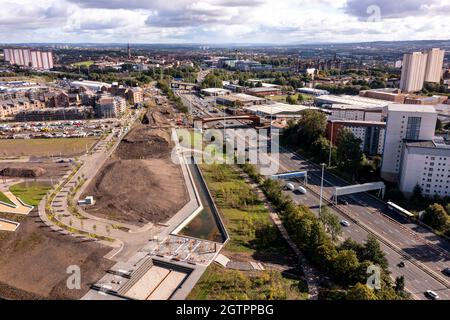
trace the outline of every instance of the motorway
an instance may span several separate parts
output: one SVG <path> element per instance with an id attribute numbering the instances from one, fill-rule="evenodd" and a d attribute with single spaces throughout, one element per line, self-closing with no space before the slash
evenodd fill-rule
<path id="1" fill-rule="evenodd" d="M 441 299 L 450 300 L 450 279 L 441 273 L 444 268 L 449 266 L 450 254 L 450 243 L 426 229 L 397 216 L 393 216 L 386 208 L 386 204 L 382 201 L 364 193 L 345 197 L 349 205 L 333 205 L 330 201 L 334 186 L 343 186 L 347 184 L 339 178 L 325 171 L 323 196 L 324 204 L 328 204 L 332 212 L 341 219 L 350 221 L 352 225 L 344 228 L 343 236 L 351 238 L 359 242 L 364 242 L 369 234 L 374 235 L 379 241 L 389 263 L 393 277 L 404 275 L 406 282 L 406 288 L 415 299 L 426 299 L 423 293 L 427 290 L 432 290 L 438 293 Z M 318 212 L 321 175 L 321 167 L 298 155 L 281 148 L 280 153 L 271 155 L 271 161 L 275 161 L 279 166 L 279 172 L 302 171 L 306 170 L 311 178 L 307 185 L 308 195 L 290 193 L 295 201 L 299 204 L 303 204 Z M 220 110 L 212 115 L 209 111 L 214 106 L 208 105 L 197 97 L 192 95 L 180 95 L 185 103 L 190 104 L 196 109 L 198 113 L 207 116 L 224 116 Z M 236 126 L 242 127 L 242 123 L 230 120 L 221 124 L 229 128 Z M 401 261 L 405 261 L 405 267 L 401 268 L 397 266 Z"/>

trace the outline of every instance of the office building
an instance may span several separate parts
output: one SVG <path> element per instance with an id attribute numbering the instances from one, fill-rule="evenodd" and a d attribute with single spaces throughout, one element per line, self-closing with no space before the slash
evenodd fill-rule
<path id="1" fill-rule="evenodd" d="M 437 118 L 437 114 L 435 108 L 429 105 L 418 105 L 392 104 L 387 107 L 387 119 L 382 166 L 381 173 L 382 178 L 393 183 L 397 181 L 401 165 L 404 141 L 413 141 L 432 140 L 434 137 Z"/>

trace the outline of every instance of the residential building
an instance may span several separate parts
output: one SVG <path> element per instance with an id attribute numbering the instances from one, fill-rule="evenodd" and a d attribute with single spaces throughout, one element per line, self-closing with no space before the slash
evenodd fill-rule
<path id="1" fill-rule="evenodd" d="M 405 142 L 404 147 L 400 170 L 399 188 L 407 196 L 412 194 L 417 184 L 421 187 L 423 195 L 428 197 L 435 196 L 443 197 L 450 196 L 450 142 L 443 139 L 434 138 L 430 140 L 425 141 Z"/>
<path id="2" fill-rule="evenodd" d="M 8 48 L 4 49 L 3 48 L 5 60 L 6 61 L 13 65 L 17 65 L 26 67 L 30 67 L 34 69 L 43 70 L 48 70 L 53 68 L 53 56 L 52 52 L 48 51 L 44 51 L 22 48 Z"/>
<path id="3" fill-rule="evenodd" d="M 404 92 L 414 92 L 421 91 L 423 88 L 424 82 L 440 83 L 443 75 L 443 66 L 445 51 L 437 48 L 434 48 L 424 52 L 417 52 L 409 53 L 404 55 L 400 87 Z"/>
<path id="4" fill-rule="evenodd" d="M 333 118 L 337 119 L 355 121 L 382 121 L 385 115 L 383 112 L 385 107 L 369 107 L 350 105 L 344 105 L 336 104 L 331 107 L 331 114 Z"/>
<path id="5" fill-rule="evenodd" d="M 387 120 L 384 147 L 384 153 L 381 174 L 382 178 L 388 181 L 396 182 L 400 171 L 404 140 L 414 141 L 427 140 L 431 140 L 434 138 L 437 115 L 435 108 L 433 106 L 425 105 L 392 104 L 387 107 Z"/>
<path id="6" fill-rule="evenodd" d="M 405 92 L 416 92 L 422 90 L 425 79 L 425 74 L 427 63 L 428 54 L 420 52 L 404 54 L 400 86 L 400 89 Z"/>
<path id="7" fill-rule="evenodd" d="M 338 138 L 340 130 L 344 129 L 344 128 L 349 130 L 353 133 L 355 137 L 361 140 L 361 150 L 368 155 L 379 155 L 383 154 L 386 123 L 385 122 L 371 121 L 362 121 L 342 120 L 330 119 L 327 124 L 327 128 L 326 135 L 328 140 L 332 141 L 333 145 L 335 144 Z"/>
<path id="8" fill-rule="evenodd" d="M 443 75 L 443 66 L 445 54 L 445 51 L 437 48 L 434 48 L 427 51 L 427 61 L 425 73 L 425 82 L 440 83 Z"/>
<path id="9" fill-rule="evenodd" d="M 98 100 L 96 104 L 95 112 L 97 117 L 102 118 L 107 118 L 118 117 L 126 111 L 126 100 L 120 97 L 105 96 L 101 96 Z"/>

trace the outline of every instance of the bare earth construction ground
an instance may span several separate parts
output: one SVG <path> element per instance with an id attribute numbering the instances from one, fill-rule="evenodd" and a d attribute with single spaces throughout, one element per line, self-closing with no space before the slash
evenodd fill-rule
<path id="1" fill-rule="evenodd" d="M 20 227 L 15 233 L 0 233 L 0 297 L 8 299 L 80 299 L 88 290 L 90 285 L 96 281 L 112 266 L 113 262 L 102 258 L 111 249 L 92 242 L 87 242 L 54 232 L 42 223 L 35 208 L 31 214 L 23 220 Z M 71 275 L 66 273 L 69 265 L 78 265 L 81 270 L 81 290 L 68 290 L 66 284 L 67 278 Z"/>
<path id="2" fill-rule="evenodd" d="M 149 222 L 156 223 L 163 223 L 177 213 L 188 201 L 188 196 L 180 167 L 172 162 L 170 158 L 171 144 L 168 130 L 152 129 L 144 125 L 137 125 L 123 140 L 111 158 L 102 168 L 97 176 L 86 189 L 83 196 L 93 195 L 96 201 L 95 205 L 85 209 L 90 213 L 100 217 L 137 225 L 142 225 Z"/>

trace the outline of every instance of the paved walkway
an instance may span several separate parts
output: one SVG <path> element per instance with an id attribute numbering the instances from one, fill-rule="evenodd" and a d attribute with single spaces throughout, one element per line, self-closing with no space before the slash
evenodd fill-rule
<path id="1" fill-rule="evenodd" d="M 290 237 L 281 220 L 278 214 L 266 197 L 265 195 L 258 185 L 254 183 L 248 175 L 239 168 L 241 175 L 245 178 L 246 182 L 252 186 L 257 192 L 259 198 L 265 203 L 265 207 L 268 209 L 270 217 L 272 221 L 279 230 L 281 234 L 286 241 L 297 256 L 298 257 L 299 265 L 302 269 L 307 283 L 309 295 L 310 300 L 318 300 L 318 291 L 319 283 L 322 278 L 318 272 L 309 262 L 295 244 Z"/>
<path id="2" fill-rule="evenodd" d="M 9 191 L 10 186 L 14 185 L 23 181 L 24 180 L 12 179 L 7 179 L 0 184 L 0 190 L 13 204 L 7 204 L 0 202 L 0 213 L 6 213 L 22 215 L 27 215 L 33 210 L 33 206 L 28 205 L 24 203 L 17 197 Z"/>

